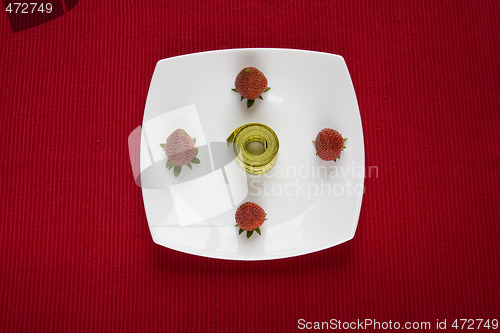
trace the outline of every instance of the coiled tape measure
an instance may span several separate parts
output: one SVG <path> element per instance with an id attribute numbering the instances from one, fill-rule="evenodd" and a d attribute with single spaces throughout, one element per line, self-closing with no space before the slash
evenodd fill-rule
<path id="1" fill-rule="evenodd" d="M 276 162 L 279 148 L 279 141 L 275 132 L 269 127 L 263 124 L 257 123 L 249 123 L 235 129 L 227 139 L 227 143 L 233 143 L 233 152 L 238 165 L 247 172 L 255 175 L 262 174 L 270 170 L 275 163 Z M 252 142 L 259 142 L 263 144 L 264 148 L 264 152 L 260 154 L 255 155 L 248 151 L 247 146 Z"/>

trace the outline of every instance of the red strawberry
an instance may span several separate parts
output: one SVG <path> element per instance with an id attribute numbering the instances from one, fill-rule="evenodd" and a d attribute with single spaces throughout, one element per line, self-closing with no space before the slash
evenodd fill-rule
<path id="1" fill-rule="evenodd" d="M 244 231 L 247 231 L 247 238 L 251 237 L 251 236 L 255 230 L 260 236 L 261 232 L 259 228 L 266 220 L 266 214 L 263 208 L 256 204 L 252 202 L 246 202 L 239 206 L 235 214 L 236 226 L 240 227 L 239 235 Z"/>
<path id="2" fill-rule="evenodd" d="M 232 90 L 241 94 L 241 100 L 247 97 L 247 107 L 251 107 L 253 104 L 256 98 L 262 99 L 262 93 L 266 92 L 271 89 L 266 85 L 268 84 L 267 79 L 261 71 L 254 67 L 246 67 L 240 71 L 235 80 L 235 89 Z"/>
<path id="3" fill-rule="evenodd" d="M 347 138 L 344 139 L 341 134 L 337 131 L 329 128 L 325 128 L 318 133 L 315 141 L 313 141 L 314 145 L 315 143 L 316 153 L 322 160 L 328 161 L 335 160 L 340 157 L 341 152 L 345 149 L 344 144 Z"/>
<path id="4" fill-rule="evenodd" d="M 196 156 L 198 152 L 198 149 L 194 147 L 195 139 L 192 139 L 187 132 L 182 129 L 177 129 L 172 133 L 171 133 L 167 139 L 165 144 L 160 144 L 164 150 L 168 158 L 166 166 L 169 170 L 174 166 L 174 175 L 177 177 L 180 173 L 182 166 L 186 165 L 190 168 L 192 168 L 191 163 L 199 164 L 200 160 Z"/>

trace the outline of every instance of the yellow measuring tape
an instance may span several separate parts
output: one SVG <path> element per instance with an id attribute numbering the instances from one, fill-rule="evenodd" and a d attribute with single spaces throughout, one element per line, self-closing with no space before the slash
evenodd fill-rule
<path id="1" fill-rule="evenodd" d="M 264 173 L 270 170 L 276 161 L 279 148 L 279 141 L 275 132 L 269 127 L 263 124 L 257 123 L 250 123 L 236 128 L 227 139 L 227 143 L 233 143 L 233 152 L 236 160 L 240 167 L 244 169 L 247 172 L 255 175 Z M 263 144 L 264 148 L 264 152 L 258 155 L 254 155 L 247 150 L 247 145 L 253 142 L 259 142 Z"/>

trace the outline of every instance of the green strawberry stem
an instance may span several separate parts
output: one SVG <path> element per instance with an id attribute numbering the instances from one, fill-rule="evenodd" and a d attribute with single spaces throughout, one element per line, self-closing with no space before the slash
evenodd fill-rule
<path id="1" fill-rule="evenodd" d="M 255 100 L 253 99 L 251 100 L 247 100 L 247 108 L 249 108 L 254 105 Z M 263 94 L 264 93 L 270 90 L 271 88 L 272 87 L 268 87 L 264 90 Z M 231 90 L 235 92 L 239 93 L 237 89 L 233 88 Z M 246 98 L 243 95 L 242 94 L 240 101 L 244 101 L 242 100 Z M 263 98 L 261 94 L 258 98 L 262 100 L 263 100 Z"/>
<path id="2" fill-rule="evenodd" d="M 172 166 L 173 168 L 175 164 L 174 163 L 174 162 L 169 159 L 168 158 L 166 165 L 166 166 L 168 170 L 172 169 Z"/>
<path id="3" fill-rule="evenodd" d="M 175 177 L 179 176 L 180 173 L 182 168 L 180 166 L 176 165 L 175 164 L 174 171 L 174 175 Z"/>
<path id="4" fill-rule="evenodd" d="M 251 231 L 247 231 L 247 233 L 246 237 L 249 238 L 252 236 L 254 231 L 258 234 L 261 235 L 261 231 L 260 228 L 257 228 Z M 241 228 L 239 228 L 239 235 L 241 235 L 245 230 Z M 238 224 L 235 224 L 235 227 L 239 227 Z"/>

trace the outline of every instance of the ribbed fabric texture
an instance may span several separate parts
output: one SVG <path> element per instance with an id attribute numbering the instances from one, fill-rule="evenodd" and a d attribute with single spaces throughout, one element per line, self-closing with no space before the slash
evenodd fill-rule
<path id="1" fill-rule="evenodd" d="M 0 134 L 1 193 L 0 212 L 0 332 L 296 332 L 299 318 L 311 321 L 373 319 L 381 321 L 431 321 L 460 318 L 499 318 L 500 207 L 499 179 L 500 145 L 500 1 L 239 1 L 81 1 L 59 19 L 13 34 L 6 15 L 0 21 L 0 106 L 2 130 Z M 150 238 L 140 190 L 135 184 L 128 160 L 127 137 L 141 122 L 149 84 L 157 60 L 198 51 L 239 47 L 282 47 L 314 50 L 343 55 L 347 63 L 358 99 L 364 129 L 367 171 L 366 189 L 356 237 L 345 244 L 310 255 L 267 262 L 235 262 L 195 257 L 155 245 Z"/>

